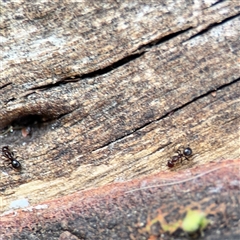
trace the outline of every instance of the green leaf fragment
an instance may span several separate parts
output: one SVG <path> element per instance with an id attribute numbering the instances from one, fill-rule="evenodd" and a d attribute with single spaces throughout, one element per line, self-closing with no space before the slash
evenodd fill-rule
<path id="1" fill-rule="evenodd" d="M 204 230 L 207 226 L 209 222 L 210 221 L 206 218 L 204 213 L 198 210 L 188 210 L 188 211 L 185 218 L 183 219 L 182 226 L 183 231 L 187 232 L 188 233 L 193 233 L 199 230 L 200 231 Z"/>

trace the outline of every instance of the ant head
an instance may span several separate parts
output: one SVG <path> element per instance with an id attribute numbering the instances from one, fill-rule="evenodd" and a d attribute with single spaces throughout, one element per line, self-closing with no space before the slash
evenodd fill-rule
<path id="1" fill-rule="evenodd" d="M 18 160 L 13 160 L 12 163 L 11 163 L 13 168 L 18 170 L 21 169 L 21 165 L 20 162 L 16 161 Z"/>
<path id="2" fill-rule="evenodd" d="M 183 154 L 186 156 L 188 156 L 192 155 L 192 149 L 189 147 L 188 147 L 183 150 Z"/>

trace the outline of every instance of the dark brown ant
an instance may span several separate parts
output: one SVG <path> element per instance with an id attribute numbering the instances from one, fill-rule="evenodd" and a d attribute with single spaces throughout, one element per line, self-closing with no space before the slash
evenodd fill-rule
<path id="1" fill-rule="evenodd" d="M 2 146 L 2 155 L 10 161 L 12 161 L 8 164 L 11 165 L 13 169 L 19 170 L 21 169 L 21 165 L 19 161 L 15 158 L 17 157 L 14 157 L 14 153 L 10 151 L 10 150 L 8 146 L 4 146 L 3 148 Z"/>
<path id="2" fill-rule="evenodd" d="M 183 148 L 183 152 L 179 149 L 178 148 L 177 153 L 178 155 L 172 157 L 171 160 L 168 160 L 167 165 L 169 168 L 173 168 L 175 163 L 177 163 L 179 160 L 181 164 L 183 160 L 183 158 L 189 161 L 188 157 L 192 155 L 192 149 L 189 147 L 186 148 Z"/>

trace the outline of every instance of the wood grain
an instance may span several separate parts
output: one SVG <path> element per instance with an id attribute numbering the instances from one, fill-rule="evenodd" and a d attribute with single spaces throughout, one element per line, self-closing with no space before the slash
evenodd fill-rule
<path id="1" fill-rule="evenodd" d="M 22 170 L 17 172 L 8 167 L 0 166 L 1 213 L 5 215 L 11 208 L 11 203 L 17 199 L 26 199 L 31 206 L 90 189 L 118 182 L 125 182 L 159 173 L 170 172 L 170 179 L 176 178 L 180 169 L 187 172 L 190 168 L 227 159 L 239 159 L 239 128 L 240 30 L 239 3 L 235 1 L 217 1 L 192 3 L 180 0 L 172 2 L 150 1 L 110 1 L 101 2 L 91 1 L 73 4 L 71 1 L 36 3 L 15 2 L 2 4 L 2 18 L 0 24 L 1 41 L 0 108 L 0 147 L 9 145 L 22 164 Z M 193 157 L 170 170 L 166 165 L 168 159 L 173 156 L 180 145 L 192 147 Z M 27 127 L 31 127 L 31 135 L 24 136 Z"/>

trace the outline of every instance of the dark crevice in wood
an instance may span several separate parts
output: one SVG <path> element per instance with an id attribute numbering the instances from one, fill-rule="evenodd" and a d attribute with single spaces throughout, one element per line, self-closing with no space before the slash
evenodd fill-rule
<path id="1" fill-rule="evenodd" d="M 190 30 L 194 28 L 192 27 L 188 27 L 190 28 L 187 28 L 183 30 L 170 34 L 161 38 L 162 39 L 156 40 L 152 43 L 148 44 L 147 46 L 151 47 L 152 46 L 159 45 L 176 37 L 184 33 L 189 31 Z"/>
<path id="2" fill-rule="evenodd" d="M 226 0 L 219 0 L 217 1 L 209 6 L 210 7 L 208 7 L 204 9 L 208 9 L 223 2 L 226 2 Z"/>
<path id="3" fill-rule="evenodd" d="M 122 59 L 103 69 L 100 69 L 93 72 L 82 75 L 74 76 L 77 78 L 83 79 L 96 77 L 99 76 L 103 75 L 110 72 L 114 69 L 121 67 L 126 64 L 140 57 L 144 54 L 145 54 L 146 50 L 152 47 L 153 46 L 162 44 L 164 42 L 168 41 L 173 38 L 177 37 L 177 36 L 182 34 L 191 29 L 191 27 L 186 29 L 185 29 L 168 35 L 159 39 L 155 40 L 154 41 L 144 45 L 139 46 L 139 47 L 135 52 L 135 53 L 128 56 Z M 61 83 L 75 82 L 78 80 L 74 79 L 74 80 L 71 78 L 66 78 L 61 80 Z"/>
<path id="4" fill-rule="evenodd" d="M 28 89 L 29 90 L 40 90 L 42 91 L 47 90 L 54 87 L 58 87 L 58 86 L 66 84 L 70 82 L 76 82 L 80 80 L 78 79 L 72 79 L 68 81 L 63 81 L 61 80 L 55 83 L 43 85 L 35 87 Z M 34 93 L 33 91 L 32 93 L 28 93 L 25 97 L 26 97 Z"/>
<path id="5" fill-rule="evenodd" d="M 28 126 L 34 124 L 35 122 L 40 123 L 42 122 L 42 116 L 33 114 L 33 116 L 31 113 L 30 115 L 26 115 L 18 118 L 13 121 L 11 125 L 14 126 Z"/>
<path id="6" fill-rule="evenodd" d="M 188 28 L 187 28 L 183 30 L 170 34 L 164 37 L 159 40 L 157 40 L 157 42 L 153 45 L 159 45 L 172 39 L 182 34 L 191 30 L 192 29 L 194 28 L 190 27 Z"/>
<path id="7" fill-rule="evenodd" d="M 191 27 L 186 29 L 185 29 L 168 35 L 147 44 L 143 45 L 140 46 L 135 52 L 135 53 L 123 58 L 109 66 L 103 69 L 99 69 L 95 71 L 81 75 L 76 75 L 73 77 L 69 78 L 69 77 L 61 79 L 61 80 L 57 82 L 52 84 L 48 84 L 36 87 L 30 88 L 29 90 L 43 90 L 69 83 L 70 82 L 75 82 L 89 78 L 93 78 L 96 77 L 101 76 L 110 72 L 114 69 L 121 67 L 138 58 L 145 54 L 146 50 L 152 47 L 153 46 L 159 45 L 184 33 L 193 28 Z M 27 95 L 29 96 L 31 93 Z"/>
<path id="8" fill-rule="evenodd" d="M 2 135 L 6 134 L 9 130 L 10 128 L 15 130 L 21 130 L 23 127 L 40 128 L 42 127 L 53 123 L 53 121 L 57 122 L 58 120 L 63 118 L 66 115 L 68 115 L 77 110 L 77 108 L 67 112 L 63 113 L 56 117 L 51 117 L 53 116 L 44 114 L 46 115 L 34 114 L 24 114 L 24 113 L 20 116 L 14 119 L 9 121 L 9 123 L 8 127 L 2 128 L 0 129 L 4 132 L 2 134 L 0 131 L 0 135 Z M 7 128 L 5 131 L 3 130 L 6 128 Z"/>
<path id="9" fill-rule="evenodd" d="M 48 124 L 54 120 L 52 119 L 50 119 L 50 117 L 37 114 L 28 114 L 24 115 L 23 113 L 23 115 L 12 120 L 9 124 L 6 130 L 2 133 L 0 133 L 0 135 L 4 135 L 11 130 L 17 131 L 15 130 L 21 130 L 26 127 L 30 128 L 31 130 L 32 131 L 37 128 L 38 129 L 42 128 L 43 124 Z M 10 124 L 10 128 L 9 126 Z"/>
<path id="10" fill-rule="evenodd" d="M 117 141 L 119 141 L 133 134 L 151 124 L 154 122 L 159 121 L 164 119 L 174 112 L 176 112 L 183 109 L 185 107 L 202 98 L 206 97 L 214 92 L 222 89 L 236 83 L 236 82 L 240 81 L 240 78 L 237 78 L 231 82 L 223 85 L 219 87 L 209 91 L 199 96 L 194 98 L 190 101 L 176 108 L 169 111 L 165 114 L 159 118 L 152 121 L 148 122 L 141 126 L 137 128 L 133 129 L 122 136 L 115 139 L 104 144 L 105 145 L 99 146 L 96 150 L 95 148 L 92 152 L 96 151 L 100 149 L 108 146 L 113 143 Z"/>
<path id="11" fill-rule="evenodd" d="M 171 112 L 175 112 L 182 109 L 187 106 L 198 100 L 203 98 L 206 97 L 214 92 L 225 88 L 233 84 L 234 84 L 240 80 L 240 78 L 239 78 L 237 79 L 236 79 L 229 83 L 227 83 L 217 88 L 214 88 L 214 89 L 207 92 L 199 96 L 194 98 L 190 101 L 184 104 L 177 108 L 172 110 Z M 166 117 L 169 113 L 166 114 L 159 119 L 155 120 L 158 121 Z"/>
<path id="12" fill-rule="evenodd" d="M 13 84 L 11 83 L 7 83 L 2 86 L 0 86 L 0 89 L 2 89 L 8 86 L 9 85 Z"/>
<path id="13" fill-rule="evenodd" d="M 148 122 L 145 124 L 135 129 L 133 129 L 129 132 L 120 137 L 108 142 L 94 150 L 93 151 L 93 152 L 100 149 L 105 147 L 128 136 L 147 126 L 153 122 L 161 120 L 165 118 L 170 114 L 177 111 L 182 109 L 188 105 L 201 98 L 205 97 L 210 94 L 218 90 L 220 90 L 226 87 L 239 81 L 240 79 L 239 77 L 231 82 L 223 85 L 219 87 L 213 89 L 199 96 L 179 107 L 170 111 L 169 111 L 161 117 L 155 120 Z M 24 115 L 15 119 L 11 122 L 11 126 L 15 126 L 20 127 L 36 125 L 35 124 L 37 121 L 38 127 L 43 123 L 48 124 L 48 123 L 52 123 L 53 120 L 58 120 L 67 115 L 73 112 L 79 108 L 77 108 L 69 112 L 64 113 L 55 118 L 54 119 L 49 116 L 44 116 L 33 114 Z"/>
<path id="14" fill-rule="evenodd" d="M 61 119 L 65 116 L 74 112 L 74 111 L 80 109 L 78 108 L 74 108 L 76 109 L 72 109 L 71 111 L 60 114 L 56 119 L 52 119 L 51 122 L 53 120 L 57 120 Z"/>
<path id="15" fill-rule="evenodd" d="M 240 119 L 240 117 L 235 117 L 223 123 L 223 126 L 229 124 L 229 123 L 233 123 L 235 121 Z M 238 122 L 240 122 L 239 120 Z"/>
<path id="16" fill-rule="evenodd" d="M 216 23 L 208 25 L 206 28 L 194 35 L 189 38 L 188 40 L 184 41 L 185 42 L 190 40 L 191 39 L 199 36 L 202 35 L 210 30 L 215 27 L 223 24 L 227 22 L 232 20 L 233 19 L 238 18 L 236 17 L 240 16 L 240 12 L 239 14 L 237 14 L 228 18 L 225 19 L 219 23 Z"/>
<path id="17" fill-rule="evenodd" d="M 81 75 L 77 75 L 73 77 L 69 78 L 64 78 L 57 82 L 53 84 L 49 84 L 29 89 L 30 90 L 43 90 L 62 85 L 66 84 L 70 82 L 76 82 L 80 80 L 83 80 L 87 78 L 91 78 L 106 74 L 107 73 L 119 67 L 124 65 L 137 58 L 138 58 L 144 54 L 144 52 L 142 52 L 140 53 L 134 54 L 126 57 L 122 59 L 103 69 L 101 69 L 94 71 L 93 72 Z"/>
<path id="18" fill-rule="evenodd" d="M 4 101 L 5 103 L 6 104 L 12 101 L 15 101 L 17 99 L 13 97 L 14 98 L 11 98 L 6 101 Z"/>
<path id="19" fill-rule="evenodd" d="M 142 56 L 145 52 L 141 52 L 139 53 L 133 54 L 126 57 L 118 61 L 107 67 L 103 69 L 100 69 L 90 73 L 85 74 L 81 76 L 80 75 L 81 79 L 92 78 L 106 74 L 110 72 L 114 69 L 118 68 L 136 59 Z M 68 79 L 64 79 L 64 81 L 69 81 Z"/>
<path id="20" fill-rule="evenodd" d="M 26 98 L 33 94 L 36 94 L 36 91 L 27 91 L 26 95 L 22 96 L 25 98 Z"/>

